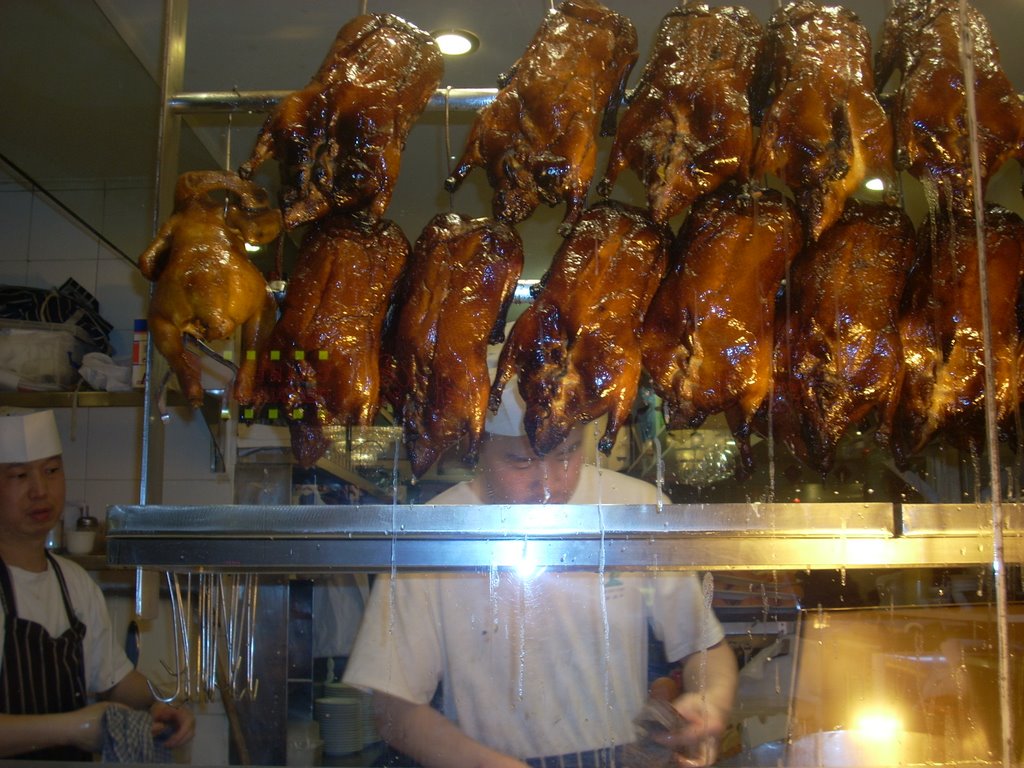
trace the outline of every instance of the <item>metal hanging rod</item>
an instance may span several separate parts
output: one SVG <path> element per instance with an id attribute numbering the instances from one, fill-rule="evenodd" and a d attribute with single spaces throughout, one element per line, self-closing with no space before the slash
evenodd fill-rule
<path id="1" fill-rule="evenodd" d="M 203 113 L 268 112 L 293 91 L 233 91 L 178 93 L 167 99 L 170 112 L 180 114 Z M 436 90 L 430 99 L 427 108 L 433 110 L 444 110 L 447 102 L 448 109 L 464 111 L 475 111 L 489 104 L 498 92 L 497 88 L 447 88 Z"/>

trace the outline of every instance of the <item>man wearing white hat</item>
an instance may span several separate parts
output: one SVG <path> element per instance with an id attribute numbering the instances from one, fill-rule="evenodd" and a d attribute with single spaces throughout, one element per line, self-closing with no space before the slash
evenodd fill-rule
<path id="1" fill-rule="evenodd" d="M 621 764 L 623 746 L 638 738 L 633 719 L 644 709 L 648 684 L 648 625 L 663 643 L 669 661 L 682 663 L 683 693 L 672 701 L 683 725 L 664 737 L 664 744 L 677 751 L 677 765 L 710 765 L 717 756 L 718 741 L 727 724 L 737 680 L 736 660 L 704 599 L 700 583 L 693 575 L 667 572 L 598 573 L 554 570 L 540 573 L 405 573 L 377 578 L 343 680 L 373 692 L 379 731 L 391 746 L 429 768 L 518 768 L 531 767 L 586 768 Z M 541 458 L 533 452 L 522 424 L 524 408 L 515 379 L 506 386 L 500 410 L 489 418 L 477 476 L 438 495 L 432 504 L 541 503 L 657 503 L 657 489 L 644 481 L 583 464 L 583 428 L 574 429 L 560 447 Z M 443 686 L 441 712 L 429 704 L 439 683 Z"/>
<path id="2" fill-rule="evenodd" d="M 88 760 L 103 747 L 105 712 L 119 705 L 150 712 L 153 736 L 165 736 L 164 746 L 170 749 L 191 739 L 195 726 L 191 711 L 155 702 L 145 677 L 135 669 L 115 640 L 102 593 L 80 565 L 45 550 L 47 534 L 59 521 L 66 501 L 61 439 L 52 411 L 0 416 L 0 594 L 3 649 L 0 658 L 0 756 L 55 760 Z"/>

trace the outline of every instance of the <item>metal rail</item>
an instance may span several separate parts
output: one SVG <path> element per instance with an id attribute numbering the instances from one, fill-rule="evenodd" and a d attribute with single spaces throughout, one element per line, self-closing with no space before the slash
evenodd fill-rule
<path id="1" fill-rule="evenodd" d="M 171 570 L 207 570 L 309 573 L 402 569 L 470 569 L 529 566 L 577 569 L 620 569 L 729 570 L 916 567 L 948 567 L 992 564 L 993 552 L 989 505 L 895 505 L 873 504 L 543 505 L 445 506 L 423 505 L 297 506 L 114 506 L 108 512 L 107 561 L 114 566 L 140 566 Z M 1024 508 L 1008 504 L 1005 538 L 1007 563 L 1024 563 Z"/>
<path id="2" fill-rule="evenodd" d="M 170 97 L 167 102 L 169 110 L 176 115 L 207 113 L 249 113 L 268 112 L 293 91 L 270 90 L 266 91 L 231 91 L 178 93 Z M 447 106 L 450 110 L 463 111 L 475 111 L 490 103 L 498 92 L 498 88 L 444 88 L 435 90 L 427 105 L 428 110 L 442 110 Z"/>

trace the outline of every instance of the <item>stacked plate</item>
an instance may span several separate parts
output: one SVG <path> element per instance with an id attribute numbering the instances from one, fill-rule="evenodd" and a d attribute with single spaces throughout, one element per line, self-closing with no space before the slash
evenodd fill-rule
<path id="1" fill-rule="evenodd" d="M 332 697 L 325 697 L 314 700 L 314 717 L 319 722 L 324 754 L 334 756 L 351 754 L 362 750 L 363 746 L 362 722 L 360 701 L 354 698 Z"/>
<path id="2" fill-rule="evenodd" d="M 381 740 L 375 726 L 374 721 L 372 702 L 370 695 L 366 694 L 362 694 L 360 715 L 361 713 L 363 743 L 365 747 L 376 743 Z"/>

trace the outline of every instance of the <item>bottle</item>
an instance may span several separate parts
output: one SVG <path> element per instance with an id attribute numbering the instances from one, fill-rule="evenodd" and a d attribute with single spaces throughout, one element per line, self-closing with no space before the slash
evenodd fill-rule
<path id="1" fill-rule="evenodd" d="M 148 364 L 148 323 L 146 319 L 135 319 L 134 324 L 132 359 L 132 387 L 142 389 L 145 385 L 145 380 Z"/>

